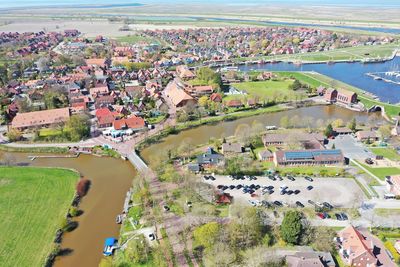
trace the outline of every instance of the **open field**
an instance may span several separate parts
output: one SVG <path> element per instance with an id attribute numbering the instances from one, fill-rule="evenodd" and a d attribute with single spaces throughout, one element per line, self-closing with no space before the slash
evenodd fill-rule
<path id="1" fill-rule="evenodd" d="M 260 59 L 270 60 L 295 61 L 309 62 L 322 61 L 330 61 L 353 60 L 362 60 L 368 58 L 384 58 L 392 56 L 394 50 L 399 48 L 399 44 L 386 44 L 388 45 L 370 46 L 358 46 L 338 49 L 334 50 L 327 51 L 304 53 L 300 54 L 284 55 L 268 56 L 257 58 Z M 240 61 L 249 60 L 255 60 L 255 58 L 240 58 Z"/>
<path id="2" fill-rule="evenodd" d="M 116 38 L 117 41 L 123 43 L 131 44 L 135 44 L 140 42 L 155 43 L 160 43 L 159 40 L 153 39 L 153 38 L 135 34 L 131 34 L 133 35 L 121 36 Z"/>
<path id="3" fill-rule="evenodd" d="M 370 148 L 371 151 L 376 155 L 380 155 L 390 160 L 396 161 L 400 161 L 400 156 L 394 149 L 390 148 Z"/>
<path id="4" fill-rule="evenodd" d="M 395 167 L 382 167 L 374 168 L 360 162 L 359 162 L 362 166 L 376 176 L 382 180 L 384 180 L 386 176 L 397 175 L 399 175 L 400 173 L 400 169 Z"/>
<path id="5" fill-rule="evenodd" d="M 247 92 L 247 95 L 230 95 L 225 97 L 224 100 L 251 98 L 257 97 L 260 99 L 268 99 L 270 100 L 278 98 L 282 100 L 286 99 L 287 100 L 295 100 L 301 98 L 305 98 L 305 95 L 292 90 L 288 87 L 294 82 L 287 80 L 278 81 L 274 81 L 270 80 L 271 81 L 247 82 L 232 84 L 232 86 L 239 90 Z"/>
<path id="6" fill-rule="evenodd" d="M 71 170 L 28 167 L 0 167 L 0 215 L 1 219 L 0 224 L 1 233 L 0 238 L 0 261 L 2 266 L 43 266 L 46 257 L 52 249 L 54 236 L 56 231 L 59 227 L 62 218 L 67 212 L 73 197 L 75 189 L 74 188 L 79 175 Z"/>

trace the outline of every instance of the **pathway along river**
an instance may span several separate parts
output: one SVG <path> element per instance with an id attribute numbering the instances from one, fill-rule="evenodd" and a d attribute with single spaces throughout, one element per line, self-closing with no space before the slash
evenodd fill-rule
<path id="1" fill-rule="evenodd" d="M 92 180 L 92 185 L 88 194 L 83 200 L 80 207 L 84 212 L 78 219 L 79 227 L 63 237 L 62 248 L 68 248 L 73 251 L 70 255 L 56 258 L 55 267 L 74 266 L 97 267 L 102 256 L 102 248 L 105 237 L 118 236 L 119 228 L 115 221 L 115 217 L 122 209 L 125 195 L 131 184 L 136 172 L 129 162 L 111 158 L 105 158 L 83 155 L 78 158 L 64 158 L 50 159 L 39 158 L 31 162 L 27 153 L 4 153 L 14 158 L 16 162 L 25 162 L 35 166 L 61 167 L 77 169 L 85 178 Z M 314 106 L 299 109 L 260 115 L 228 122 L 224 122 L 214 125 L 207 125 L 181 132 L 176 135 L 169 136 L 160 143 L 151 146 L 142 151 L 142 155 L 147 162 L 154 163 L 157 154 L 162 153 L 169 148 L 178 147 L 183 139 L 190 138 L 194 145 L 208 142 L 209 138 L 233 135 L 237 126 L 244 123 L 250 124 L 256 120 L 266 125 L 278 125 L 280 120 L 284 116 L 292 117 L 297 115 L 301 118 L 308 117 L 313 125 L 319 119 L 326 120 L 339 118 L 346 122 L 354 117 L 360 122 L 367 121 L 368 115 L 364 113 L 358 113 L 334 106 Z"/>

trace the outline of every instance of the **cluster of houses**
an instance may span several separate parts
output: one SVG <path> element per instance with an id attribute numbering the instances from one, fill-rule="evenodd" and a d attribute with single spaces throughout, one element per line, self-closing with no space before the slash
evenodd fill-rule
<path id="1" fill-rule="evenodd" d="M 156 117 L 168 112 L 168 108 L 161 95 L 165 85 L 174 75 L 161 67 L 147 68 L 135 70 L 129 70 L 120 64 L 126 59 L 128 63 L 134 61 L 138 58 L 137 50 L 130 46 L 117 46 L 110 43 L 111 57 L 99 57 L 95 54 L 87 59 L 83 58 L 82 63 L 74 67 L 70 65 L 52 66 L 53 62 L 49 62 L 50 68 L 37 78 L 13 79 L 0 89 L 0 94 L 6 107 L 6 116 L 11 122 L 10 127 L 21 130 L 35 129 L 60 125 L 68 121 L 70 116 L 78 114 L 92 114 L 96 119 L 97 126 L 101 131 L 108 127 L 120 132 L 127 130 L 133 132 L 143 129 L 147 126 L 144 117 Z M 79 39 L 79 32 L 75 30 L 69 30 L 61 34 L 60 42 L 64 37 Z M 49 108 L 46 104 L 46 98 L 50 94 L 54 94 L 58 106 Z M 29 108 L 20 109 L 23 101 Z M 103 42 L 104 38 L 98 36 L 98 42 Z M 44 36 L 41 32 L 34 36 Z M 22 36 L 33 36 L 30 34 L 23 34 Z M 14 35 L 3 35 L 10 38 Z"/>
<path id="2" fill-rule="evenodd" d="M 17 48 L 9 51 L 6 56 L 10 58 L 23 57 L 27 56 L 41 52 L 49 51 L 53 47 L 61 42 L 64 38 L 69 36 L 69 32 L 65 31 L 64 33 L 54 32 L 47 32 L 41 31 L 36 33 L 32 32 L 26 32 L 22 33 L 16 32 L 0 32 L 0 45 L 6 44 Z"/>
<path id="3" fill-rule="evenodd" d="M 145 30 L 144 34 L 164 41 L 170 45 L 173 51 L 179 52 L 183 56 L 192 60 L 225 60 L 236 57 L 250 57 L 260 55 L 275 55 L 301 53 L 330 50 L 335 48 L 355 46 L 359 45 L 391 43 L 394 39 L 390 37 L 378 37 L 350 35 L 318 29 L 305 28 L 279 27 L 262 27 L 257 28 L 251 27 L 247 28 L 243 27 L 227 27 L 225 28 L 204 28 L 181 30 L 182 29 L 170 30 Z M 186 62 L 187 65 L 192 62 Z"/>

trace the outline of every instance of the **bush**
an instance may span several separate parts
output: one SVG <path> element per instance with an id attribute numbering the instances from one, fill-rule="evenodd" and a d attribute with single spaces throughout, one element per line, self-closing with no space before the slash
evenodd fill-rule
<path id="1" fill-rule="evenodd" d="M 69 211 L 69 213 L 72 217 L 76 217 L 79 216 L 80 212 L 80 211 L 79 209 L 75 207 L 71 207 Z"/>
<path id="2" fill-rule="evenodd" d="M 80 181 L 78 182 L 76 190 L 79 197 L 82 197 L 86 195 L 90 187 L 90 180 L 84 179 L 80 179 Z"/>

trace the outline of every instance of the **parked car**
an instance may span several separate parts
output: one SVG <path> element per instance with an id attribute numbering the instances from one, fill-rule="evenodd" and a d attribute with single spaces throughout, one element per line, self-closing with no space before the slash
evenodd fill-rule
<path id="1" fill-rule="evenodd" d="M 306 189 L 310 191 L 311 190 L 313 189 L 313 186 L 310 185 L 309 187 L 308 185 Z"/>
<path id="2" fill-rule="evenodd" d="M 329 209 L 333 209 L 333 207 L 330 203 L 326 202 L 324 202 L 322 203 L 325 208 Z"/>
<path id="3" fill-rule="evenodd" d="M 304 208 L 304 206 L 300 201 L 296 201 L 296 203 L 295 203 L 297 207 Z"/>
<path id="4" fill-rule="evenodd" d="M 366 158 L 365 160 L 365 164 L 366 163 L 370 165 L 372 165 L 374 163 L 372 159 L 370 158 Z"/>
<path id="5" fill-rule="evenodd" d="M 311 200 L 308 200 L 308 203 L 312 205 L 315 205 L 315 202 Z"/>
<path id="6" fill-rule="evenodd" d="M 337 220 L 342 221 L 348 220 L 348 218 L 346 214 L 342 212 L 340 213 L 335 213 L 335 216 Z"/>
<path id="7" fill-rule="evenodd" d="M 287 179 L 291 181 L 295 181 L 295 178 L 292 176 L 288 175 L 287 178 Z"/>
<path id="8" fill-rule="evenodd" d="M 295 191 L 294 189 L 294 194 L 296 195 L 300 193 L 300 190 L 296 189 Z"/>
<path id="9" fill-rule="evenodd" d="M 274 205 L 279 207 L 282 206 L 282 202 L 278 201 L 274 201 L 273 203 Z"/>
<path id="10" fill-rule="evenodd" d="M 313 182 L 313 179 L 311 177 L 307 176 L 304 178 L 308 181 Z"/>
<path id="11" fill-rule="evenodd" d="M 320 213 L 316 213 L 316 214 L 319 218 L 324 219 L 326 218 L 324 214 L 325 213 L 318 212 Z"/>

